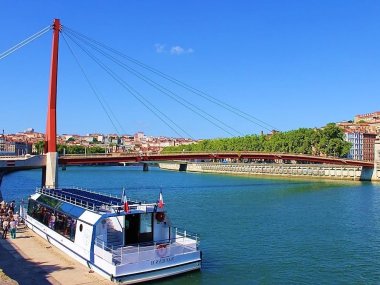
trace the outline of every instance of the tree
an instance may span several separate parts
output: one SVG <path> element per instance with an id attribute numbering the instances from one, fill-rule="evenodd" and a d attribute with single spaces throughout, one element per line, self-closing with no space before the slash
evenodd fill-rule
<path id="1" fill-rule="evenodd" d="M 321 130 L 320 135 L 320 139 L 318 145 L 321 152 L 327 155 L 335 156 L 340 157 L 344 157 L 348 154 L 351 147 L 351 143 L 344 141 L 344 135 L 343 131 L 340 127 L 333 123 L 329 123 Z"/>
<path id="2" fill-rule="evenodd" d="M 329 123 L 322 129 L 301 128 L 296 130 L 292 130 L 287 132 L 279 132 L 269 135 L 249 135 L 242 137 L 225 138 L 205 140 L 192 144 L 184 146 L 168 147 L 164 148 L 163 152 L 200 151 L 252 151 L 277 152 L 301 154 L 320 155 L 322 154 L 342 157 L 346 156 L 349 152 L 351 144 L 345 141 L 343 130 L 334 123 Z"/>
<path id="3" fill-rule="evenodd" d="M 36 151 L 37 154 L 43 154 L 44 150 L 44 148 L 45 142 L 43 141 L 39 141 L 34 144 Z"/>
<path id="4" fill-rule="evenodd" d="M 90 147 L 88 150 L 89 153 L 105 153 L 105 148 L 97 146 L 92 146 L 94 147 Z"/>

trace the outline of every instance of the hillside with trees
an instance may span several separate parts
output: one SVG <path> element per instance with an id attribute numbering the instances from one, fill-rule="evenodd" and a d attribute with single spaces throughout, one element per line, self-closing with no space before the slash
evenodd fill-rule
<path id="1" fill-rule="evenodd" d="M 333 123 L 331 123 L 320 129 L 300 128 L 300 129 L 284 132 L 277 132 L 273 134 L 265 135 L 249 135 L 242 137 L 224 138 L 203 140 L 197 143 L 172 147 L 167 147 L 162 151 L 163 153 L 174 152 L 181 152 L 183 151 L 192 152 L 243 151 L 272 152 L 318 155 L 323 155 L 341 157 L 346 157 L 351 147 L 351 143 L 344 141 L 344 134 L 342 129 Z"/>

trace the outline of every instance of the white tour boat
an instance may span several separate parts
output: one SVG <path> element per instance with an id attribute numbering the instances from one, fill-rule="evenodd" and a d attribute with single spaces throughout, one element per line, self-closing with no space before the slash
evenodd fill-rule
<path id="1" fill-rule="evenodd" d="M 164 208 L 161 194 L 158 202 L 149 204 L 120 198 L 75 188 L 39 188 L 29 199 L 26 220 L 27 226 L 42 237 L 64 252 L 95 271 L 115 282 L 126 284 L 146 281 L 165 277 L 200 269 L 201 265 L 201 252 L 199 248 L 199 241 L 198 236 L 171 226 Z"/>

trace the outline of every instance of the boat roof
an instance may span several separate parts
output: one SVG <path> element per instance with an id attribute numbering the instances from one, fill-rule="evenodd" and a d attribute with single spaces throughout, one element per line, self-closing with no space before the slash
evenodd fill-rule
<path id="1" fill-rule="evenodd" d="M 52 197 L 46 195 L 42 195 L 38 194 L 37 198 L 35 200 L 38 202 L 48 206 L 51 208 L 61 212 L 66 213 L 75 218 L 79 218 L 86 210 L 87 209 L 62 201 L 58 200 Z"/>

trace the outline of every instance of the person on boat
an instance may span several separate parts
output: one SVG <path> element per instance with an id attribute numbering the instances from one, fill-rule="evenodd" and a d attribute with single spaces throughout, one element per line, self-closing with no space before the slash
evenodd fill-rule
<path id="1" fill-rule="evenodd" d="M 70 217 L 67 217 L 65 221 L 65 227 L 64 234 L 65 236 L 69 236 L 70 235 L 72 220 Z"/>
<path id="2" fill-rule="evenodd" d="M 56 218 L 53 212 L 50 217 L 49 224 L 49 228 L 53 229 L 54 231 L 55 226 Z"/>
<path id="3" fill-rule="evenodd" d="M 70 239 L 73 240 L 75 235 L 76 221 L 75 219 L 71 219 L 70 226 Z"/>
<path id="4" fill-rule="evenodd" d="M 43 207 L 41 208 L 41 212 L 40 216 L 42 217 L 43 221 L 43 222 L 45 225 L 49 226 L 50 219 L 51 217 L 51 213 L 48 211 Z"/>
<path id="5" fill-rule="evenodd" d="M 58 212 L 56 215 L 55 229 L 58 231 L 62 231 L 63 229 L 63 221 L 62 214 L 61 216 Z"/>

